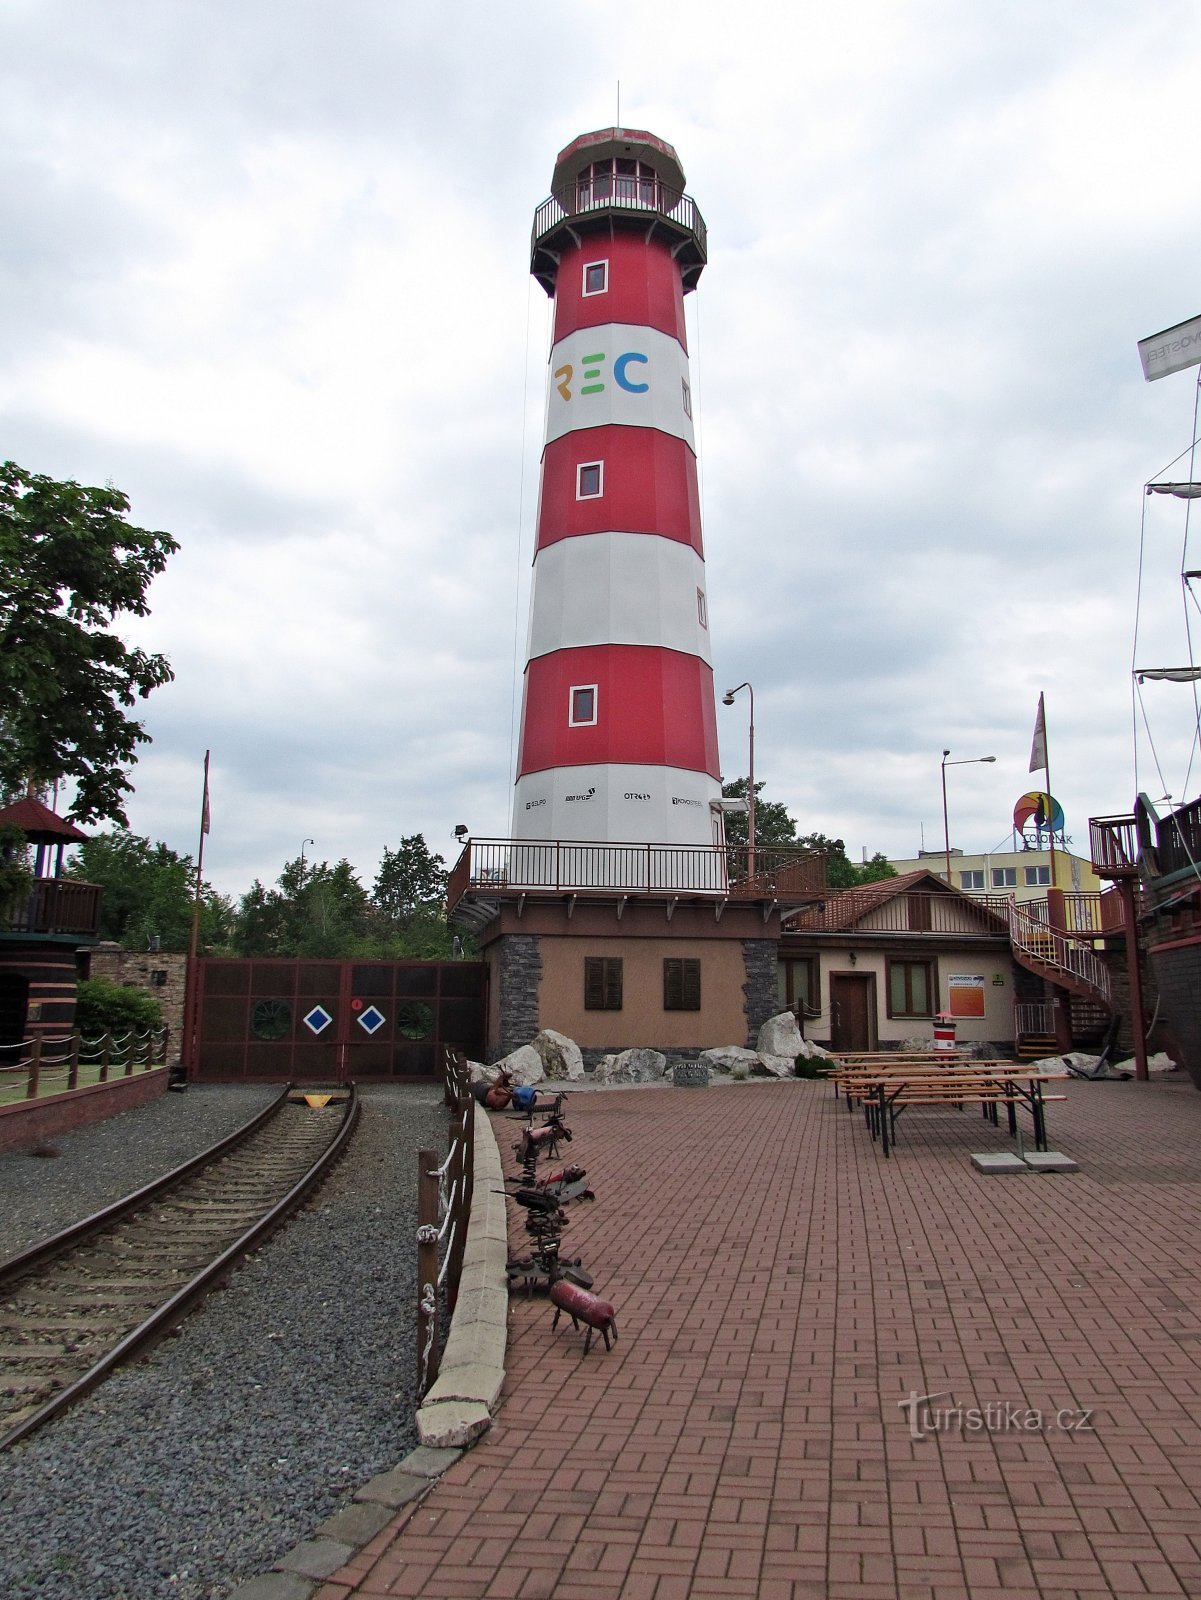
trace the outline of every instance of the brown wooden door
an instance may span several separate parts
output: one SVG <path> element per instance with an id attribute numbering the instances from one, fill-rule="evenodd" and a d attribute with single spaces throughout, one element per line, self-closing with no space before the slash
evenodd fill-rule
<path id="1" fill-rule="evenodd" d="M 873 974 L 832 974 L 830 978 L 831 1024 L 831 1048 L 835 1051 L 867 1051 L 875 1048 L 874 979 Z"/>

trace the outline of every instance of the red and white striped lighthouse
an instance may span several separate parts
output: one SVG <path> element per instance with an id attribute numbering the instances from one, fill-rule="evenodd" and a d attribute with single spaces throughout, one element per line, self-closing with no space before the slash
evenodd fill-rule
<path id="1" fill-rule="evenodd" d="M 710 845 L 720 841 L 718 746 L 683 296 L 695 287 L 706 260 L 705 227 L 673 148 L 646 131 L 610 128 L 576 138 L 557 158 L 550 197 L 539 207 L 534 223 L 531 271 L 555 301 L 512 837 L 518 839 Z"/>

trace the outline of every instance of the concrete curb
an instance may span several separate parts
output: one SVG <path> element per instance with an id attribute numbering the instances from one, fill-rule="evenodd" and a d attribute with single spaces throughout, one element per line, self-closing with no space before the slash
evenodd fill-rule
<path id="1" fill-rule="evenodd" d="M 444 1350 L 440 1374 L 416 1414 L 420 1445 L 389 1471 L 375 1477 L 354 1492 L 353 1503 L 327 1519 L 311 1535 L 278 1560 L 273 1571 L 256 1576 L 232 1590 L 228 1600 L 309 1600 L 325 1579 L 347 1563 L 406 1507 L 425 1497 L 439 1476 L 488 1428 L 500 1396 L 507 1342 L 508 1286 L 506 1267 L 508 1255 L 507 1219 L 500 1154 L 489 1118 L 481 1110 L 475 1117 L 473 1192 L 458 1300 Z"/>
<path id="2" fill-rule="evenodd" d="M 503 1386 L 507 1335 L 508 1296 L 506 1266 L 508 1255 L 507 1218 L 500 1154 L 488 1116 L 477 1112 L 475 1119 L 473 1194 L 458 1297 L 441 1361 L 440 1373 L 417 1413 L 418 1434 L 423 1444 L 438 1448 L 460 1448 L 469 1444 L 488 1428 Z"/>

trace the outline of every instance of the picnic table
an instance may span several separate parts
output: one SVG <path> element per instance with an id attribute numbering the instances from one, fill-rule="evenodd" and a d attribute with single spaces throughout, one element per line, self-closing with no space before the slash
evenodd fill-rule
<path id="1" fill-rule="evenodd" d="M 1018 1137 L 1017 1111 L 1022 1106 L 1031 1114 L 1036 1150 L 1047 1150 L 1045 1106 L 1048 1100 L 1065 1098 L 1061 1095 L 1046 1095 L 1043 1086 L 1055 1078 L 1016 1061 L 975 1059 L 956 1052 L 866 1053 L 840 1056 L 832 1074 L 837 1092 L 845 1095 L 849 1109 L 860 1103 L 874 1141 L 878 1137 L 886 1159 L 896 1139 L 896 1123 L 906 1108 L 918 1105 L 949 1105 L 961 1109 L 967 1101 L 981 1104 L 983 1116 L 996 1125 L 1000 1106 L 1005 1107 L 1010 1135 Z"/>

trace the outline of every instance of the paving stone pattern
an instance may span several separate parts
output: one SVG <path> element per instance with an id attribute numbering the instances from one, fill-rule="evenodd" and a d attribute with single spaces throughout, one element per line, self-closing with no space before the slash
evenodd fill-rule
<path id="1" fill-rule="evenodd" d="M 974 1172 L 968 1155 L 1010 1143 L 971 1109 L 925 1108 L 905 1114 L 896 1156 L 886 1163 L 824 1082 L 717 1087 L 695 1097 L 655 1088 L 572 1098 L 573 1157 L 586 1165 L 599 1199 L 573 1208 L 567 1241 L 616 1305 L 620 1340 L 609 1354 L 562 1323 L 554 1335 L 546 1300 L 514 1300 L 505 1399 L 491 1433 L 314 1592 L 323 1600 L 355 1595 L 578 1600 L 893 1600 L 1075 1600 L 1201 1596 L 1201 1097 L 1187 1082 L 1065 1084 L 1067 1102 L 1049 1108 L 1052 1144 L 1080 1161 L 1078 1174 L 999 1177 Z M 902 1401 L 910 1392 L 950 1392 L 934 1405 L 1090 1410 L 1087 1429 L 960 1428 L 914 1439 Z"/>

